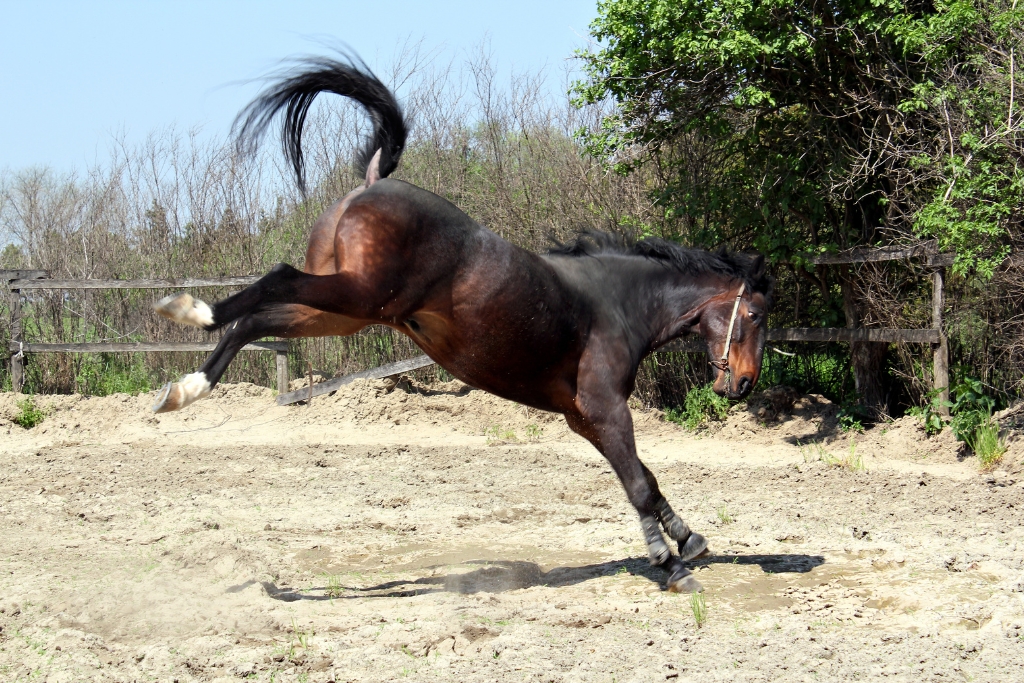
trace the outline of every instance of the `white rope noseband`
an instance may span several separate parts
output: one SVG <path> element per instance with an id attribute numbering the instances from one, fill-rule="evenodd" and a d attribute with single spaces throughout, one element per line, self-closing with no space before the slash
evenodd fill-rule
<path id="1" fill-rule="evenodd" d="M 724 372 L 728 372 L 729 368 L 728 360 L 734 328 L 741 299 L 745 289 L 745 283 L 742 283 L 735 299 L 726 337 L 724 351 L 720 359 L 709 361 L 710 365 Z"/>

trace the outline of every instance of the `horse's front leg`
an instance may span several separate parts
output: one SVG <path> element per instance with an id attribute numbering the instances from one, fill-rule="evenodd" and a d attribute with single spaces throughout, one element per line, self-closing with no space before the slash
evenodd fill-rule
<path id="1" fill-rule="evenodd" d="M 353 334 L 363 327 L 361 323 L 344 316 L 330 314 L 303 306 L 283 304 L 268 307 L 258 313 L 248 314 L 234 320 L 227 328 L 216 348 L 198 371 L 184 376 L 177 382 L 168 383 L 158 395 L 153 410 L 159 413 L 179 410 L 210 393 L 239 351 L 248 343 L 269 336 L 286 337 L 309 337 Z"/>
<path id="2" fill-rule="evenodd" d="M 660 491 L 656 479 L 651 471 L 641 462 L 645 477 L 655 496 L 655 511 L 666 533 L 678 543 L 679 559 L 684 562 L 697 558 L 707 553 L 707 541 L 701 534 L 692 531 L 688 526 L 672 509 L 667 500 Z"/>
<path id="3" fill-rule="evenodd" d="M 656 486 L 652 487 L 648 477 L 649 473 L 637 457 L 631 416 L 625 399 L 617 396 L 588 396 L 578 401 L 579 409 L 566 414 L 567 424 L 576 432 L 588 439 L 605 456 L 620 479 L 629 500 L 639 515 L 651 564 L 662 567 L 669 573 L 668 586 L 670 590 L 681 592 L 701 592 L 703 588 L 677 556 L 673 556 L 661 533 L 659 522 L 659 500 L 664 500 Z"/>

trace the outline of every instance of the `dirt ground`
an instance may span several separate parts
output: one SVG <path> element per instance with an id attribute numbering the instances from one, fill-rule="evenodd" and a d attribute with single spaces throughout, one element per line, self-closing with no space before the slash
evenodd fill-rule
<path id="1" fill-rule="evenodd" d="M 0 393 L 0 681 L 619 681 L 1024 680 L 1024 440 L 1014 433 L 1001 469 L 983 474 L 947 434 L 929 439 L 910 417 L 851 437 L 837 431 L 834 405 L 779 389 L 734 409 L 726 423 L 696 436 L 662 420 L 656 412 L 635 411 L 639 450 L 679 514 L 709 539 L 714 553 L 694 566 L 705 589 L 706 618 L 699 628 L 690 597 L 663 591 L 664 574 L 648 566 L 639 524 L 611 470 L 595 450 L 553 417 L 452 384 L 428 388 L 363 381 L 307 406 L 276 407 L 271 391 L 250 385 L 229 385 L 180 413 L 156 416 L 148 410 L 153 396 L 39 397 L 48 417 L 29 431 L 12 423 L 20 396 Z"/>

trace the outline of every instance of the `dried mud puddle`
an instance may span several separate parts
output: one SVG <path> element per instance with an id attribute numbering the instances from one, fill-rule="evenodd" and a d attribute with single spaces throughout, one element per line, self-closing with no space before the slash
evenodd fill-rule
<path id="1" fill-rule="evenodd" d="M 956 615 L 957 606 L 984 603 L 991 595 L 990 585 L 998 579 L 981 572 L 958 574 L 942 570 L 915 569 L 881 549 L 854 552 L 838 551 L 815 555 L 796 553 L 761 554 L 728 552 L 712 555 L 691 564 L 717 611 L 740 618 L 788 614 L 803 615 L 818 627 L 858 626 L 874 630 L 903 628 L 912 633 L 918 631 L 918 612 L 928 610 L 938 630 L 979 630 L 991 617 Z M 431 593 L 484 594 L 508 594 L 533 588 L 556 589 L 579 587 L 598 595 L 650 596 L 663 590 L 663 572 L 649 566 L 645 558 L 608 559 L 595 553 L 560 553 L 522 546 L 477 545 L 443 548 L 427 544 L 407 544 L 373 556 L 337 558 L 323 546 L 298 552 L 291 560 L 300 568 L 322 579 L 301 590 L 263 581 L 268 598 L 289 602 L 383 598 L 411 598 Z M 235 593 L 256 582 L 251 581 L 227 590 Z"/>

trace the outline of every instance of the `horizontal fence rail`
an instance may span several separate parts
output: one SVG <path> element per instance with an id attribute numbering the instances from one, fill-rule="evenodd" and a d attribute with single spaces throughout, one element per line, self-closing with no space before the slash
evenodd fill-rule
<path id="1" fill-rule="evenodd" d="M 857 248 L 833 254 L 808 255 L 804 260 L 811 265 L 830 265 L 917 259 L 932 271 L 932 326 L 925 329 L 861 328 L 781 328 L 768 330 L 767 340 L 771 342 L 855 342 L 928 344 L 933 350 L 933 385 L 948 402 L 948 342 L 941 325 L 944 302 L 944 269 L 953 263 L 956 255 L 938 252 L 937 243 L 933 240 L 912 245 L 900 245 L 877 248 Z M 24 353 L 67 353 L 213 351 L 217 342 L 160 342 L 49 344 L 24 342 L 21 303 L 21 291 L 55 289 L 74 290 L 133 289 L 158 289 L 247 286 L 257 281 L 259 276 L 168 279 L 51 279 L 45 270 L 0 270 L 0 280 L 5 282 L 10 293 L 12 320 L 10 345 L 12 382 L 16 392 L 22 390 L 24 375 Z M 330 393 L 356 380 L 385 378 L 433 365 L 434 361 L 424 355 L 331 379 L 312 386 L 289 392 L 288 345 L 286 341 L 249 343 L 242 350 L 275 352 L 277 365 L 278 404 L 285 405 Z M 703 340 L 687 338 L 675 340 L 659 348 L 655 352 L 707 353 Z"/>
<path id="2" fill-rule="evenodd" d="M 8 349 L 13 352 L 34 353 L 113 353 L 136 352 L 211 352 L 217 347 L 217 342 L 136 342 L 118 343 L 102 342 L 59 344 L 53 343 L 27 343 L 11 341 Z M 287 352 L 289 348 L 287 342 L 252 342 L 241 348 L 247 351 L 264 351 Z"/>
<path id="3" fill-rule="evenodd" d="M 13 290 L 72 289 L 159 289 L 234 286 L 247 286 L 257 281 L 260 276 L 240 276 L 236 277 L 185 279 L 135 279 L 131 280 L 51 279 L 16 279 L 9 282 L 8 287 Z"/>
<path id="4" fill-rule="evenodd" d="M 162 289 L 247 286 L 257 281 L 260 276 L 240 276 L 205 278 L 163 279 L 52 279 L 46 270 L 0 270 L 0 279 L 6 282 L 11 298 L 12 326 L 9 346 L 13 389 L 20 392 L 24 384 L 24 353 L 122 353 L 145 352 L 212 352 L 216 347 L 218 342 L 101 342 L 47 344 L 23 342 L 23 325 L 21 305 L 21 292 L 25 290 L 54 290 Z M 290 378 L 287 357 L 289 346 L 286 341 L 246 343 L 242 351 L 271 351 L 275 353 L 277 383 L 279 394 L 287 393 Z"/>

